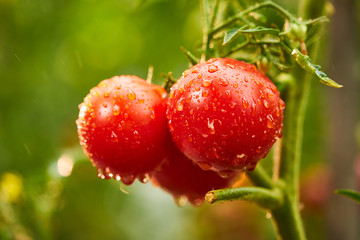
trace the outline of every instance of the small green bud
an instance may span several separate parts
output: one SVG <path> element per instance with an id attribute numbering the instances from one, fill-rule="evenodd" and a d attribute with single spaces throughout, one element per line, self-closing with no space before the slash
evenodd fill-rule
<path id="1" fill-rule="evenodd" d="M 304 40 L 306 37 L 307 30 L 307 26 L 304 24 L 293 22 L 292 21 L 289 25 L 289 31 L 287 35 L 290 39 L 298 41 L 300 40 Z"/>

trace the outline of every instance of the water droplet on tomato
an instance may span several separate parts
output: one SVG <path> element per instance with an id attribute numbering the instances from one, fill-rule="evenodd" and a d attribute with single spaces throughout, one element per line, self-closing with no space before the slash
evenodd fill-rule
<path id="1" fill-rule="evenodd" d="M 206 170 L 211 170 L 212 169 L 212 165 L 206 162 L 197 162 L 198 166 L 203 170 L 208 171 Z"/>
<path id="2" fill-rule="evenodd" d="M 208 87 L 212 84 L 212 80 L 209 80 L 205 79 L 202 83 L 203 88 L 204 87 Z"/>
<path id="3" fill-rule="evenodd" d="M 188 200 L 188 198 L 184 195 L 182 195 L 180 196 L 176 198 L 175 197 L 175 202 L 179 207 L 183 207 L 187 204 Z"/>
<path id="4" fill-rule="evenodd" d="M 242 102 L 244 108 L 245 110 L 248 106 L 248 103 L 246 99 L 244 98 L 243 97 Z"/>
<path id="5" fill-rule="evenodd" d="M 113 115 L 116 116 L 120 114 L 120 110 L 118 105 L 115 105 L 113 108 Z"/>
<path id="6" fill-rule="evenodd" d="M 263 101 L 265 108 L 269 108 L 270 106 L 268 101 L 266 100 Z"/>
<path id="7" fill-rule="evenodd" d="M 229 84 L 228 80 L 224 79 L 220 79 L 219 84 L 223 86 L 228 86 Z"/>
<path id="8" fill-rule="evenodd" d="M 227 178 L 231 176 L 233 173 L 233 171 L 229 170 L 224 170 L 219 172 L 218 171 L 218 175 L 223 178 Z"/>
<path id="9" fill-rule="evenodd" d="M 129 116 L 128 115 L 128 113 L 124 113 L 124 115 L 123 115 L 126 120 Z"/>
<path id="10" fill-rule="evenodd" d="M 228 63 L 227 66 L 228 66 L 232 69 L 235 69 L 235 66 L 231 64 Z"/>
<path id="11" fill-rule="evenodd" d="M 182 111 L 184 107 L 182 102 L 178 102 L 176 106 L 176 108 L 178 111 Z"/>
<path id="12" fill-rule="evenodd" d="M 202 97 L 206 97 L 210 94 L 206 91 L 203 91 L 202 93 Z"/>
<path id="13" fill-rule="evenodd" d="M 142 183 L 146 183 L 149 182 L 150 178 L 150 175 L 148 173 L 138 176 L 138 180 Z"/>
<path id="14" fill-rule="evenodd" d="M 125 185 L 129 185 L 133 183 L 134 182 L 136 177 L 133 175 L 125 175 L 124 177 L 123 175 L 121 179 L 122 181 Z"/>
<path id="15" fill-rule="evenodd" d="M 119 174 L 116 174 L 114 177 L 114 178 L 116 181 L 120 181 L 121 179 L 121 178 Z"/>
<path id="16" fill-rule="evenodd" d="M 210 68 L 208 70 L 209 73 L 213 73 L 217 71 L 218 71 L 218 67 L 216 66 L 210 66 Z"/>
<path id="17" fill-rule="evenodd" d="M 270 128 L 274 128 L 274 120 L 272 115 L 270 114 L 268 114 L 267 117 L 267 127 Z"/>
<path id="18" fill-rule="evenodd" d="M 131 89 L 127 95 L 127 97 L 131 100 L 135 100 L 136 99 L 136 95 Z"/>
<path id="19" fill-rule="evenodd" d="M 118 142 L 119 141 L 118 137 L 114 131 L 111 132 L 110 140 L 113 142 Z"/>
<path id="20" fill-rule="evenodd" d="M 106 93 L 105 92 L 103 96 L 105 97 L 103 98 L 108 98 L 109 97 L 109 93 L 107 92 Z"/>

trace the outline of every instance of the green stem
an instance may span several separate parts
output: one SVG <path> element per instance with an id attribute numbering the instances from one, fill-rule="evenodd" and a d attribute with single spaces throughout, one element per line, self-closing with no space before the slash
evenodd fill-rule
<path id="1" fill-rule="evenodd" d="M 213 203 L 220 201 L 244 200 L 251 202 L 253 202 L 266 209 L 273 209 L 277 208 L 281 205 L 282 201 L 282 193 L 279 189 L 275 189 L 269 190 L 264 188 L 258 187 L 242 187 L 240 188 L 231 188 L 218 190 L 214 190 L 207 193 L 205 197 L 208 202 Z"/>
<path id="2" fill-rule="evenodd" d="M 247 171 L 247 176 L 249 177 L 253 184 L 257 186 L 266 188 L 271 189 L 275 187 L 274 184 L 274 183 L 267 173 L 266 172 L 262 167 L 261 165 L 258 165 L 254 171 L 248 172 Z"/>
<path id="3" fill-rule="evenodd" d="M 278 239 L 287 240 L 289 239 L 294 240 L 306 240 L 305 232 L 303 226 L 300 214 L 299 213 L 299 208 L 297 204 L 293 200 L 288 198 L 288 196 L 284 196 L 284 201 L 281 207 L 271 211 L 272 217 L 276 227 Z M 284 190 L 283 193 L 287 193 Z"/>
<path id="4" fill-rule="evenodd" d="M 281 160 L 280 167 L 280 173 L 279 177 L 286 183 L 285 187 L 283 191 L 284 195 L 284 203 L 281 208 L 276 209 L 272 212 L 273 220 L 277 228 L 278 235 L 280 239 L 286 239 L 305 240 L 306 238 L 299 207 L 299 177 L 303 131 L 304 119 L 309 95 L 311 75 L 307 74 L 297 66 L 293 74 L 296 82 L 290 85 L 285 95 L 286 104 L 282 144 Z M 300 5 L 305 7 L 299 7 L 299 15 L 304 18 L 309 18 L 314 17 L 322 11 L 322 6 L 310 0 L 301 0 Z M 313 56 L 317 54 L 317 48 L 312 48 Z"/>

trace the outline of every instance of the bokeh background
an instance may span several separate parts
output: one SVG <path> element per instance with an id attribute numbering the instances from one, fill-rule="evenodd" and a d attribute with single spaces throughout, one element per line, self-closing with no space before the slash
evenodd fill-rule
<path id="1" fill-rule="evenodd" d="M 268 214 L 254 205 L 239 201 L 215 205 L 206 204 L 197 208 L 189 206 L 178 208 L 170 195 L 148 184 L 135 183 L 131 186 L 124 186 L 117 182 L 98 179 L 95 169 L 84 155 L 78 142 L 75 122 L 78 112 L 78 106 L 91 88 L 104 79 L 123 74 L 134 74 L 146 79 L 149 64 L 154 67 L 154 81 L 160 84 L 162 80 L 160 73 L 173 72 L 175 77 L 179 77 L 188 64 L 179 47 L 195 50 L 201 40 L 201 20 L 198 1 L 188 0 L 149 0 L 145 1 L 125 0 L 61 0 L 0 0 L 0 239 L 28 240 L 33 239 L 129 239 L 186 240 L 211 239 L 275 239 L 273 227 Z M 335 188 L 359 189 L 360 177 L 360 128 L 358 122 L 359 98 L 360 43 L 358 34 L 360 29 L 360 3 L 355 0 L 333 0 L 335 12 L 324 36 L 320 40 L 322 53 L 317 61 L 327 68 L 328 74 L 345 87 L 340 90 L 332 89 L 313 81 L 305 127 L 302 172 L 302 192 L 303 214 L 309 239 L 360 239 L 359 231 L 360 227 L 359 208 L 354 201 L 332 194 Z M 279 1 L 291 11 L 296 12 L 298 1 Z M 241 1 L 251 4 L 255 1 Z"/>

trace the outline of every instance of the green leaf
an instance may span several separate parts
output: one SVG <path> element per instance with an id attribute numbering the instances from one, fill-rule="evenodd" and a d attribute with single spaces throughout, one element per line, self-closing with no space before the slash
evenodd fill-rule
<path id="1" fill-rule="evenodd" d="M 237 28 L 235 29 L 230 29 L 225 32 L 225 34 L 224 38 L 223 43 L 222 45 L 226 45 L 227 44 L 231 41 L 237 37 L 235 36 L 239 33 L 239 29 Z"/>
<path id="2" fill-rule="evenodd" d="M 313 74 L 314 75 L 319 78 L 320 82 L 327 85 L 332 87 L 339 88 L 343 87 L 343 86 L 337 83 L 328 77 L 325 73 L 320 70 L 320 66 L 318 65 L 312 64 L 311 61 L 310 57 L 307 55 L 302 54 L 298 49 L 293 49 L 291 55 L 293 58 L 299 65 L 301 67 L 308 72 Z"/>
<path id="3" fill-rule="evenodd" d="M 360 203 L 360 193 L 352 190 L 344 189 L 337 189 L 339 190 L 335 190 L 335 194 L 337 194 L 342 195 L 354 200 L 359 203 Z"/>
<path id="4" fill-rule="evenodd" d="M 247 29 L 239 29 L 238 31 L 242 33 L 258 34 L 256 33 L 270 34 L 279 35 L 280 31 L 279 29 L 274 28 L 270 28 L 259 26 L 258 27 Z"/>

